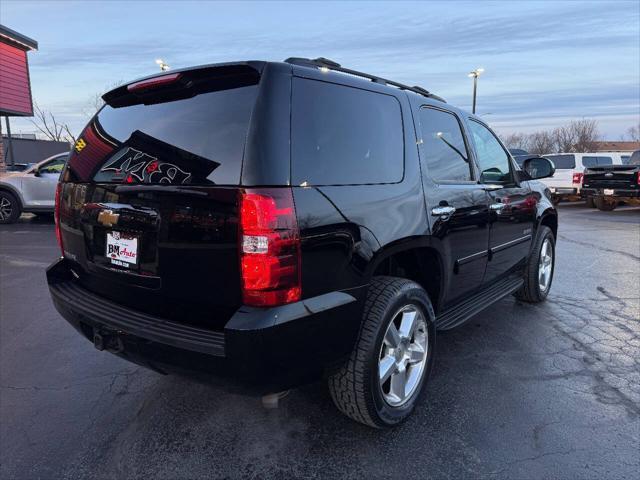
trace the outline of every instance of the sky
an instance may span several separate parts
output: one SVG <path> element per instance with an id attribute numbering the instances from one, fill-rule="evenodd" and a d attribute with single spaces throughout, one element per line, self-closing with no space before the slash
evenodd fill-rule
<path id="1" fill-rule="evenodd" d="M 94 98 L 114 85 L 160 71 L 154 60 L 161 57 L 173 68 L 237 60 L 264 60 L 281 61 L 289 56 L 330 58 L 348 67 L 428 89 L 464 109 L 471 110 L 472 80 L 466 74 L 479 66 L 486 70 L 479 79 L 477 112 L 500 133 L 529 132 L 558 126 L 575 119 L 596 118 L 603 138 L 617 140 L 640 121 L 640 1 L 594 1 L 400 2 L 264 2 L 162 1 L 0 1 L 0 23 L 38 41 L 39 51 L 29 53 L 33 97 L 38 104 L 79 133 L 94 109 Z M 35 130 L 27 120 L 12 118 L 13 133 L 31 133 Z"/>

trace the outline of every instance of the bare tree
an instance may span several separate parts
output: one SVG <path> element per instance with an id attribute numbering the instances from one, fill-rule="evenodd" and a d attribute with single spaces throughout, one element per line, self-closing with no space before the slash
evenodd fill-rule
<path id="1" fill-rule="evenodd" d="M 569 128 L 572 130 L 575 141 L 573 147 L 575 152 L 586 152 L 595 150 L 597 142 L 600 136 L 598 130 L 598 125 L 596 120 L 584 119 L 582 120 L 574 121 L 569 124 Z"/>
<path id="2" fill-rule="evenodd" d="M 599 139 L 598 125 L 596 120 L 588 119 L 573 121 L 567 125 L 554 129 L 552 135 L 558 152 L 587 152 L 595 149 L 597 140 Z"/>
<path id="3" fill-rule="evenodd" d="M 630 127 L 627 131 L 627 135 L 630 140 L 636 142 L 640 142 L 640 122 L 638 125 Z"/>
<path id="4" fill-rule="evenodd" d="M 531 153 L 540 155 L 554 152 L 556 149 L 556 143 L 552 132 L 546 131 L 540 131 L 532 133 L 528 137 L 528 151 Z"/>
<path id="5" fill-rule="evenodd" d="M 96 93 L 91 96 L 87 102 L 87 105 L 83 109 L 83 114 L 87 119 L 91 119 L 96 112 L 104 105 L 101 94 Z"/>
<path id="6" fill-rule="evenodd" d="M 83 113 L 87 120 L 91 119 L 95 114 L 99 110 L 104 106 L 104 102 L 102 98 L 103 93 L 94 93 L 88 100 L 86 105 L 83 109 Z M 125 82 L 121 80 L 119 81 L 113 82 L 105 86 L 104 91 L 105 93 L 113 89 L 122 85 Z"/>
<path id="7" fill-rule="evenodd" d="M 504 135 L 502 135 L 501 138 L 506 147 L 510 149 L 514 149 L 516 148 L 526 150 L 528 151 L 529 147 L 529 135 L 522 133 L 517 132 Z"/>
<path id="8" fill-rule="evenodd" d="M 44 110 L 36 103 L 34 103 L 34 118 L 29 120 L 47 139 L 55 141 L 65 141 L 72 144 L 76 142 L 76 137 L 72 134 L 68 125 L 60 122 L 56 119 L 52 112 Z"/>
<path id="9" fill-rule="evenodd" d="M 573 152 L 576 141 L 575 137 L 574 132 L 569 125 L 559 127 L 553 130 L 550 135 L 552 138 L 554 143 L 555 151 L 560 152 Z"/>
<path id="10" fill-rule="evenodd" d="M 599 138 L 598 125 L 596 120 L 588 119 L 573 121 L 566 125 L 558 127 L 552 130 L 545 130 L 527 134 L 515 132 L 502 137 L 505 144 L 509 148 L 522 148 L 534 154 L 542 154 L 556 152 L 582 152 L 593 151 L 596 147 L 596 143 Z M 634 130 L 634 127 L 628 130 L 628 135 L 633 138 L 633 135 L 638 135 L 639 127 Z"/>

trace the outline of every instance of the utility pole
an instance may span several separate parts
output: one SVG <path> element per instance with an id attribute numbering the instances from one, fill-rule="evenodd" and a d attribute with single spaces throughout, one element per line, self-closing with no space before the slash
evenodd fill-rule
<path id="1" fill-rule="evenodd" d="M 473 94 L 472 113 L 475 114 L 476 112 L 476 107 L 477 87 L 478 77 L 484 72 L 484 68 L 477 68 L 469 73 L 468 76 L 473 79 Z"/>
<path id="2" fill-rule="evenodd" d="M 10 158 L 10 165 L 13 167 L 15 163 L 15 160 L 12 140 L 10 126 L 9 117 L 5 115 L 5 119 L 7 131 L 7 138 L 8 148 L 7 153 L 8 153 L 7 157 Z M 5 160 L 5 164 L 7 164 L 6 159 Z"/>

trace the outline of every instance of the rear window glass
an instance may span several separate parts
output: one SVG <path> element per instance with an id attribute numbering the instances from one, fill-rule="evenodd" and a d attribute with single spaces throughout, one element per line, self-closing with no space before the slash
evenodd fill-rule
<path id="1" fill-rule="evenodd" d="M 630 156 L 631 155 L 622 155 L 621 157 L 621 161 L 623 165 L 629 164 Z"/>
<path id="2" fill-rule="evenodd" d="M 252 110 L 257 96 L 257 85 L 203 93 L 190 98 L 148 105 L 139 104 L 116 108 L 106 105 L 85 130 L 76 145 L 74 158 L 70 161 L 70 168 L 82 178 L 92 177 L 95 182 L 162 183 L 185 184 L 194 183 L 239 184 L 243 152 Z"/>
<path id="3" fill-rule="evenodd" d="M 292 130 L 292 184 L 328 185 L 395 183 L 401 181 L 404 173 L 404 148 L 402 119 L 400 105 L 395 97 L 370 91 L 306 79 L 293 78 Z"/>
<path id="4" fill-rule="evenodd" d="M 569 154 L 565 154 L 561 155 L 545 155 L 545 157 L 552 161 L 556 169 L 574 169 L 576 165 L 575 162 L 575 155 Z"/>
<path id="5" fill-rule="evenodd" d="M 582 163 L 584 167 L 591 167 L 603 165 L 610 165 L 613 163 L 611 157 L 605 156 L 582 156 Z"/>

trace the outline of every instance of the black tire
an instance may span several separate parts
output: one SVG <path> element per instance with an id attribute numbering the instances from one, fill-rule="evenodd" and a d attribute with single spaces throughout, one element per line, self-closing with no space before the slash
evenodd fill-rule
<path id="1" fill-rule="evenodd" d="M 589 208 L 594 208 L 596 207 L 594 199 L 594 197 L 587 197 L 585 201 L 586 207 Z"/>
<path id="2" fill-rule="evenodd" d="M 515 293 L 516 298 L 523 301 L 531 303 L 539 303 L 546 299 L 551 288 L 555 266 L 555 238 L 551 229 L 547 226 L 541 225 L 527 262 L 524 274 L 524 283 L 521 289 Z M 551 272 L 551 277 L 545 290 L 540 288 L 539 279 L 539 270 L 540 258 L 545 240 L 550 242 L 552 255 Z"/>
<path id="3" fill-rule="evenodd" d="M 408 418 L 425 389 L 432 368 L 435 343 L 435 316 L 430 299 L 424 289 L 414 282 L 405 279 L 393 277 L 374 277 L 368 292 L 363 315 L 363 322 L 358 340 L 348 361 L 334 374 L 328 380 L 329 389 L 334 402 L 338 409 L 347 416 L 356 421 L 372 427 L 380 428 L 396 426 Z M 384 398 L 378 375 L 378 368 L 383 340 L 389 326 L 400 310 L 409 305 L 417 307 L 425 319 L 427 336 L 427 353 L 422 375 L 413 392 L 401 406 L 391 406 Z"/>
<path id="4" fill-rule="evenodd" d="M 617 201 L 614 201 L 608 200 L 603 197 L 596 197 L 595 200 L 595 206 L 599 209 L 597 210 L 606 211 L 613 211 L 617 206 Z"/>
<path id="5" fill-rule="evenodd" d="M 21 204 L 13 194 L 9 192 L 5 191 L 0 191 L 0 224 L 8 224 L 13 223 L 20 217 L 21 211 Z"/>

